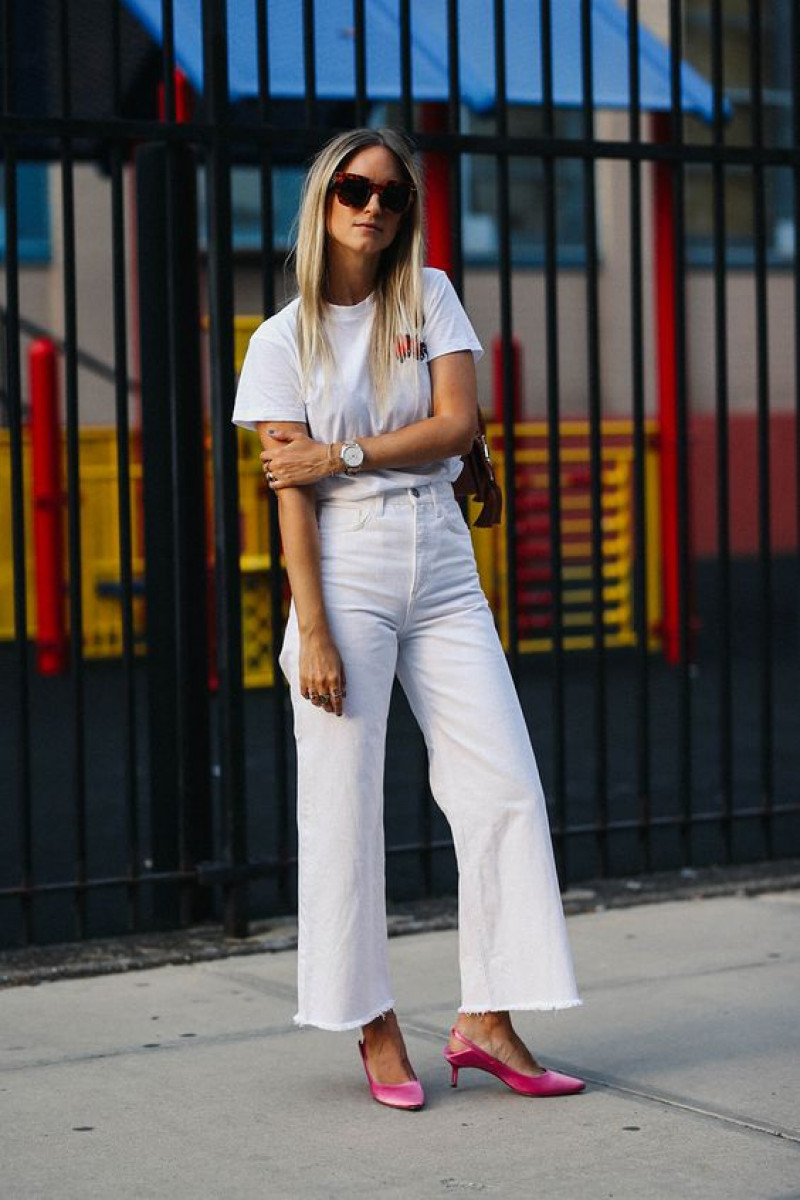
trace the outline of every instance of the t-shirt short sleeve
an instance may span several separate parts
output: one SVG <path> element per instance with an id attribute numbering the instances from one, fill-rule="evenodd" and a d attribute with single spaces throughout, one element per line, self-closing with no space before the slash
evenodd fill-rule
<path id="1" fill-rule="evenodd" d="M 475 363 L 482 357 L 484 351 L 449 278 L 443 271 L 426 267 L 424 279 L 424 338 L 428 360 L 460 350 L 472 350 Z"/>
<path id="2" fill-rule="evenodd" d="M 302 393 L 299 364 L 294 340 L 284 323 L 272 318 L 257 329 L 250 339 L 240 373 L 232 417 L 233 423 L 249 430 L 256 430 L 255 422 L 268 420 L 305 422 L 307 418 Z"/>

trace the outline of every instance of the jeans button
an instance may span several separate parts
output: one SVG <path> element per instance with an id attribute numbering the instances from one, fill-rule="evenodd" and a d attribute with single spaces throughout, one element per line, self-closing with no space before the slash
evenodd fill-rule
<path id="1" fill-rule="evenodd" d="M 410 490 L 412 495 L 416 497 L 419 497 L 420 493 L 418 488 L 414 487 L 413 486 Z"/>

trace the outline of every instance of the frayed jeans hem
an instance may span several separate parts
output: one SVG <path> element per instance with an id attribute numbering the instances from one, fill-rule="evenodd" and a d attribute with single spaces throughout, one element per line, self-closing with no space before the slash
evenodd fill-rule
<path id="1" fill-rule="evenodd" d="M 485 1015 L 489 1013 L 504 1011 L 553 1011 L 582 1006 L 583 1002 L 579 997 L 560 1001 L 549 1001 L 533 1003 L 507 1004 L 497 1004 L 491 1008 L 476 1009 L 468 1005 L 463 1005 L 456 1009 L 458 1013 L 468 1015 Z"/>
<path id="2" fill-rule="evenodd" d="M 329 1031 L 346 1031 L 358 1028 L 387 1013 L 393 1009 L 394 1005 L 393 1000 L 380 1006 L 366 1016 L 350 1021 L 338 1023 L 326 1022 L 303 1018 L 298 1012 L 293 1018 L 293 1023 L 300 1027 L 314 1027 Z"/>

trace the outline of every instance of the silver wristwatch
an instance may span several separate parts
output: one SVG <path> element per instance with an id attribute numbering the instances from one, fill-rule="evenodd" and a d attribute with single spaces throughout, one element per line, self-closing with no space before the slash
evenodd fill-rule
<path id="1" fill-rule="evenodd" d="M 342 446 L 340 452 L 340 456 L 344 464 L 344 473 L 350 476 L 357 475 L 362 465 L 364 458 L 364 453 L 363 449 L 357 441 L 345 441 Z"/>

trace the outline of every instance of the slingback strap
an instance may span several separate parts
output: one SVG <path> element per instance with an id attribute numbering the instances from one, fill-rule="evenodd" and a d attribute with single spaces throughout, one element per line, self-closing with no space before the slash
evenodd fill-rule
<path id="1" fill-rule="evenodd" d="M 460 1041 L 466 1046 L 483 1054 L 486 1054 L 487 1052 L 470 1040 L 454 1025 L 451 1029 L 451 1036 L 453 1036 Z"/>

